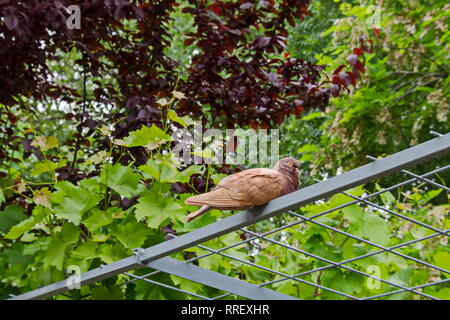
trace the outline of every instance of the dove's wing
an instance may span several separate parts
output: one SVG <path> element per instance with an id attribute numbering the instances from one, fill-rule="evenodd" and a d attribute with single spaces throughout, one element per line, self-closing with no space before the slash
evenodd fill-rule
<path id="1" fill-rule="evenodd" d="M 186 199 L 185 203 L 200 206 L 206 205 L 220 209 L 243 209 L 264 204 L 273 199 L 279 197 L 285 183 L 285 179 L 281 173 L 275 170 L 263 168 L 256 168 L 243 171 L 229 176 L 220 181 L 216 188 L 209 192 Z"/>

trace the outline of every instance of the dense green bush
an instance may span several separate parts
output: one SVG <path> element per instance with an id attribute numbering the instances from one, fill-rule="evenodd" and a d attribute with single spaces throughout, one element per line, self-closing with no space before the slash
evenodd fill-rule
<path id="1" fill-rule="evenodd" d="M 134 248 L 151 246 L 166 240 L 172 234 L 184 234 L 232 213 L 215 210 L 187 224 L 184 216 L 197 208 L 183 204 L 187 196 L 207 190 L 235 168 L 204 165 L 183 166 L 170 152 L 173 127 L 190 127 L 193 119 L 175 114 L 184 105 L 187 93 L 172 91 L 164 97 L 152 96 L 153 112 L 149 123 L 137 123 L 138 103 L 134 108 L 136 119 L 126 112 L 123 102 L 131 99 L 125 81 L 108 72 L 86 81 L 81 63 L 73 67 L 73 61 L 81 62 L 83 55 L 75 49 L 65 52 L 56 51 L 58 59 L 48 65 L 50 72 L 64 75 L 56 84 L 70 84 L 78 104 L 73 114 L 69 104 L 55 100 L 49 95 L 39 101 L 18 94 L 13 105 L 0 105 L 1 139 L 10 147 L 0 149 L 0 299 L 65 279 L 74 269 L 84 272 L 131 255 Z M 324 65 L 329 76 L 359 43 L 359 36 L 377 37 L 374 53 L 366 55 L 366 71 L 357 85 L 346 96 L 332 99 L 326 110 L 313 109 L 300 119 L 287 117 L 281 127 L 281 154 L 298 156 L 301 162 L 302 186 L 367 162 L 365 155 L 384 156 L 430 139 L 429 129 L 444 133 L 449 131 L 448 75 L 448 6 L 445 1 L 372 1 L 332 2 L 314 1 L 310 9 L 313 14 L 289 30 L 289 51 L 291 56 Z M 225 251 L 229 255 L 291 275 L 301 273 L 303 280 L 329 287 L 356 297 L 367 297 L 394 290 L 394 288 L 341 268 L 329 268 L 313 274 L 309 271 L 329 264 L 304 253 L 294 252 L 266 240 L 258 240 Z M 319 217 L 317 221 L 386 247 L 430 235 L 432 231 L 368 206 L 354 204 Z M 310 223 L 300 223 L 270 237 L 276 241 L 335 262 L 360 256 L 376 249 L 344 235 Z M 448 192 L 433 190 L 423 183 L 377 196 L 373 201 L 384 207 L 443 230 L 450 229 Z M 275 280 L 268 288 L 304 299 L 342 299 L 337 294 L 293 281 L 275 281 L 283 277 L 218 255 L 210 255 L 198 261 L 198 266 L 257 284 Z M 437 272 L 391 253 L 384 253 L 347 263 L 347 267 L 408 287 L 447 278 L 448 274 Z M 120 275 L 58 296 L 54 299 L 189 299 L 193 297 L 141 281 L 123 285 L 131 277 Z M 185 81 L 193 47 L 182 33 L 194 31 L 192 17 L 182 13 L 183 6 L 176 10 L 168 28 L 182 31 L 165 50 L 168 56 L 182 63 L 173 67 L 181 73 L 180 81 Z M 397 250 L 403 253 L 449 270 L 450 253 L 447 238 L 438 237 Z M 218 249 L 251 236 L 300 219 L 287 214 L 250 226 L 247 232 L 235 232 L 207 242 L 205 246 Z M 222 292 L 162 272 L 152 279 L 212 298 Z M 107 86 L 117 101 L 107 105 L 109 112 L 119 111 L 114 117 L 102 118 L 104 111 L 93 102 L 89 117 L 82 115 L 87 100 L 104 97 L 90 87 L 94 82 L 97 87 Z M 309 217 L 353 200 L 350 196 L 339 194 L 299 209 L 294 212 Z M 400 180 L 399 175 L 352 189 L 350 193 L 358 197 Z M 379 31 L 366 24 L 372 13 L 369 4 L 381 7 L 381 25 Z M 449 286 L 424 287 L 423 293 L 450 300 Z M 171 256 L 183 261 L 207 253 L 205 249 L 194 247 Z M 420 299 L 418 295 L 402 292 L 387 299 Z M 448 162 L 448 158 L 422 166 L 422 171 Z M 438 178 L 440 183 L 449 184 L 449 175 L 441 174 Z M 210 116 L 212 106 L 200 105 L 206 116 Z M 93 118 L 102 120 L 90 127 L 86 123 Z M 132 34 L 136 25 L 122 25 Z M 132 271 L 138 275 L 146 274 L 147 269 Z M 135 89 L 147 87 L 136 81 Z M 175 83 L 179 81 L 169 75 L 168 79 Z M 86 129 L 76 125 L 85 121 Z M 146 159 L 142 164 L 135 159 Z"/>

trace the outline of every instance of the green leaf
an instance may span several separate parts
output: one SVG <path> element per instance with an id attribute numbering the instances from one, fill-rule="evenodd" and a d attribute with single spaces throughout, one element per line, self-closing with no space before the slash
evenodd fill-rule
<path id="1" fill-rule="evenodd" d="M 80 229 L 71 223 L 66 223 L 62 225 L 60 232 L 53 236 L 51 241 L 46 251 L 43 259 L 44 267 L 55 266 L 58 270 L 62 270 L 65 259 L 65 255 L 67 248 L 75 243 L 79 240 L 80 233 Z"/>
<path id="2" fill-rule="evenodd" d="M 349 231 L 354 234 L 361 237 L 383 246 L 388 245 L 390 240 L 390 233 L 388 229 L 388 223 L 377 215 L 371 212 L 364 212 L 361 208 L 356 205 L 352 205 L 342 209 L 342 211 L 349 222 Z"/>
<path id="3" fill-rule="evenodd" d="M 35 164 L 33 169 L 31 173 L 31 176 L 35 176 L 49 171 L 53 171 L 57 168 L 59 167 L 58 163 L 53 162 L 48 160 L 44 160 L 46 161 L 39 162 Z"/>
<path id="4" fill-rule="evenodd" d="M 307 115 L 302 117 L 301 120 L 304 121 L 309 121 L 320 117 L 324 117 L 324 114 L 322 112 L 318 111 L 319 112 L 312 112 Z"/>
<path id="5" fill-rule="evenodd" d="M 14 268 L 16 268 L 17 264 L 21 264 L 26 265 L 30 263 L 32 259 L 31 258 L 27 256 L 24 245 L 21 243 L 17 242 L 15 243 L 14 243 L 8 248 L 2 252 L 2 256 L 6 257 L 9 264 L 15 264 Z"/>
<path id="6" fill-rule="evenodd" d="M 129 254 L 124 250 L 123 246 L 118 243 L 114 245 L 105 243 L 101 245 L 97 252 L 99 256 L 102 260 L 105 263 L 109 264 L 129 256 Z"/>
<path id="7" fill-rule="evenodd" d="M 17 224 L 27 218 L 27 217 L 24 213 L 22 207 L 16 204 L 11 204 L 13 205 L 8 205 L 4 210 L 0 212 L 0 232 L 6 233 L 11 227 Z"/>
<path id="8" fill-rule="evenodd" d="M 117 225 L 115 229 L 111 233 L 121 242 L 124 247 L 128 249 L 132 249 L 140 247 L 143 245 L 149 234 L 149 231 L 143 224 L 134 222 L 128 222 L 127 224 L 123 224 Z"/>
<path id="9" fill-rule="evenodd" d="M 113 222 L 114 220 L 110 212 L 109 211 L 110 207 L 106 212 L 97 208 L 93 208 L 92 213 L 88 218 L 83 220 L 83 223 L 87 228 L 90 232 L 93 232 L 104 226 L 105 226 Z"/>
<path id="10" fill-rule="evenodd" d="M 142 220 L 143 218 L 147 218 L 147 222 L 150 228 L 157 228 L 167 219 L 183 219 L 185 210 L 181 205 L 175 202 L 172 198 L 168 198 L 162 197 L 154 193 L 149 193 L 144 196 L 140 198 L 135 206 L 135 216 L 138 221 Z"/>
<path id="11" fill-rule="evenodd" d="M 49 213 L 49 211 L 47 208 L 40 206 L 36 206 L 34 210 L 33 211 L 32 216 L 27 219 L 22 221 L 18 224 L 12 227 L 5 237 L 6 238 L 11 239 L 15 239 L 21 236 L 26 232 L 33 228 L 36 224 L 43 220 Z"/>
<path id="12" fill-rule="evenodd" d="M 447 270 L 450 270 L 450 253 L 441 251 L 441 252 L 436 253 L 433 257 L 433 259 L 438 267 L 440 267 Z M 450 278 L 450 275 L 447 273 L 442 273 L 448 278 Z"/>
<path id="13" fill-rule="evenodd" d="M 87 189 L 82 187 L 81 185 L 77 187 L 68 182 L 62 183 L 58 182 L 55 187 L 58 191 L 53 194 L 52 200 L 56 203 L 60 203 L 60 206 L 55 207 L 54 212 L 58 217 L 67 219 L 77 225 L 80 223 L 83 214 L 90 209 L 98 204 L 100 200 L 100 195 Z"/>
<path id="14" fill-rule="evenodd" d="M 79 239 L 80 233 L 80 229 L 73 224 L 71 223 L 66 223 L 62 225 L 61 232 L 62 239 L 68 244 L 72 244 L 77 242 Z"/>
<path id="15" fill-rule="evenodd" d="M 139 167 L 139 169 L 153 178 L 159 180 L 160 178 L 160 166 L 155 160 L 151 159 L 149 159 L 146 164 Z"/>
<path id="16" fill-rule="evenodd" d="M 202 174 L 203 172 L 203 168 L 205 167 L 198 165 L 191 165 L 186 169 L 182 171 L 177 175 L 179 183 L 180 182 L 185 183 L 189 182 L 191 176 L 195 174 Z"/>
<path id="17" fill-rule="evenodd" d="M 177 169 L 171 166 L 161 165 L 160 178 L 159 180 L 162 182 L 167 182 L 171 183 L 178 182 L 178 173 L 179 173 Z"/>
<path id="18" fill-rule="evenodd" d="M 181 100 L 182 99 L 186 99 L 186 97 L 184 93 L 182 92 L 177 91 L 173 90 L 172 93 L 174 97 Z"/>
<path id="19" fill-rule="evenodd" d="M 141 146 L 145 147 L 149 150 L 154 150 L 160 145 L 172 140 L 170 135 L 165 133 L 165 132 L 154 124 L 150 127 L 143 126 L 139 129 L 130 133 L 127 137 L 123 139 L 124 145 L 128 147 L 134 147 Z"/>
<path id="20" fill-rule="evenodd" d="M 392 203 L 396 203 L 396 199 L 395 198 L 390 191 L 388 191 L 380 194 L 380 197 L 384 205 L 388 205 Z M 377 182 L 375 185 L 376 186 L 376 190 L 379 191 L 383 189 Z"/>
<path id="21" fill-rule="evenodd" d="M 101 151 L 93 155 L 86 160 L 86 164 L 91 164 L 89 163 L 98 164 L 104 162 L 108 156 L 108 153 L 104 150 Z"/>
<path id="22" fill-rule="evenodd" d="M 92 293 L 91 299 L 94 300 L 123 300 L 124 296 L 122 290 L 118 287 L 111 287 L 102 286 L 95 288 Z"/>
<path id="23" fill-rule="evenodd" d="M 210 148 L 206 147 L 205 149 L 191 152 L 191 154 L 207 159 L 213 157 L 214 153 Z"/>
<path id="24" fill-rule="evenodd" d="M 51 266 L 55 266 L 58 270 L 62 270 L 65 254 L 66 249 L 68 245 L 68 244 L 58 238 L 53 238 L 45 254 L 45 256 L 43 260 L 44 266 L 45 267 Z"/>
<path id="25" fill-rule="evenodd" d="M 346 293 L 354 296 L 361 292 L 363 287 L 364 281 L 364 277 L 358 274 L 346 272 L 344 272 L 338 269 L 332 269 L 324 271 L 320 279 L 323 285 L 327 287 L 332 288 L 338 291 Z M 342 296 L 332 293 L 328 291 L 322 291 L 323 298 L 328 299 L 348 299 Z"/>
<path id="26" fill-rule="evenodd" d="M 35 191 L 34 192 L 33 202 L 37 205 L 40 205 L 49 208 L 51 207 L 51 198 L 52 194 L 50 190 L 46 187 L 45 187 Z"/>
<path id="27" fill-rule="evenodd" d="M 118 164 L 113 165 L 107 164 L 109 165 L 105 166 L 101 174 L 102 182 L 122 196 L 129 198 L 134 196 L 143 190 L 138 188 L 138 184 L 141 178 L 140 174 L 134 172 L 131 167 Z"/>
<path id="28" fill-rule="evenodd" d="M 98 242 L 104 242 L 109 239 L 110 235 L 98 233 L 99 234 L 93 234 L 92 236 L 92 240 Z"/>
<path id="29" fill-rule="evenodd" d="M 199 174 L 203 172 L 203 167 L 199 165 L 193 165 L 180 172 L 175 165 L 168 161 L 162 161 L 159 163 L 152 159 L 148 159 L 147 164 L 139 167 L 140 170 L 147 174 L 151 177 L 159 181 L 164 182 L 173 183 L 177 182 L 181 182 L 185 183 L 189 181 L 190 177 L 194 174 Z"/>
<path id="30" fill-rule="evenodd" d="M 172 275 L 170 275 L 170 277 L 173 283 L 181 289 L 190 292 L 194 293 L 202 291 L 203 285 L 197 282 L 192 281 Z"/>
<path id="31" fill-rule="evenodd" d="M 4 193 L 2 188 L 0 188 L 0 206 L 5 200 L 5 198 Z"/>
<path id="32" fill-rule="evenodd" d="M 54 186 L 56 190 L 52 195 L 52 202 L 59 204 L 63 201 L 67 194 L 69 194 L 77 192 L 77 187 L 68 181 L 61 181 L 54 184 Z"/>
<path id="33" fill-rule="evenodd" d="M 34 138 L 31 145 L 39 147 L 42 151 L 46 151 L 52 148 L 54 148 L 58 146 L 58 140 L 53 136 L 48 137 L 48 138 L 44 136 L 38 136 Z"/>
<path id="34" fill-rule="evenodd" d="M 314 152 L 318 150 L 318 146 L 311 144 L 305 144 L 297 150 L 297 153 L 301 153 L 305 152 L 309 153 Z"/>
<path id="35" fill-rule="evenodd" d="M 97 258 L 98 256 L 96 251 L 98 247 L 98 243 L 97 243 L 93 241 L 88 241 L 79 246 L 74 250 L 72 252 L 73 257 L 81 259 L 85 259 L 87 260 Z"/>
<path id="36" fill-rule="evenodd" d="M 432 190 L 428 191 L 424 196 L 423 194 L 423 203 L 427 203 L 428 202 L 439 195 L 443 190 L 444 189 L 435 189 L 437 190 Z"/>
<path id="37" fill-rule="evenodd" d="M 169 109 L 167 115 L 169 119 L 180 124 L 184 127 L 187 127 L 194 124 L 195 123 L 189 116 L 179 117 L 175 112 L 175 111 Z"/>

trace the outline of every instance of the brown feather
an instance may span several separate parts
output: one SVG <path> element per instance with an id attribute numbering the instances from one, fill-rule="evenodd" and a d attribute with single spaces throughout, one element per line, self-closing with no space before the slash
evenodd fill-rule
<path id="1" fill-rule="evenodd" d="M 250 209 L 256 206 L 262 205 L 278 197 L 290 192 L 295 191 L 298 187 L 298 164 L 296 160 L 292 158 L 284 158 L 278 162 L 273 169 L 261 168 L 249 169 L 229 176 L 221 180 L 217 186 L 210 192 L 190 197 L 184 201 L 186 204 L 200 206 L 208 206 L 208 210 L 199 210 L 190 214 L 189 221 L 211 209 L 234 210 L 241 210 Z M 296 162 L 294 167 L 292 160 Z"/>

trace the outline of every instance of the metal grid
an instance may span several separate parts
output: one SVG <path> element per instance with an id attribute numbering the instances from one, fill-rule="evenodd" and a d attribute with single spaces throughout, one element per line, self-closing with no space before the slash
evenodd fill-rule
<path id="1" fill-rule="evenodd" d="M 435 179 L 436 175 L 450 169 L 450 164 L 420 175 L 404 169 L 443 155 L 450 151 L 450 134 L 442 135 L 431 131 L 437 138 L 382 159 L 367 157 L 372 163 L 323 181 L 272 201 L 264 207 L 236 214 L 191 232 L 146 249 L 136 249 L 133 256 L 82 274 L 80 281 L 83 286 L 119 274 L 125 274 L 130 280 L 121 284 L 125 286 L 138 281 L 143 281 L 185 294 L 189 298 L 210 300 L 235 298 L 256 299 L 298 299 L 298 296 L 290 296 L 274 290 L 286 281 L 312 287 L 318 293 L 327 291 L 346 299 L 365 300 L 381 298 L 405 292 L 416 298 L 438 300 L 435 296 L 425 293 L 422 289 L 431 286 L 441 287 L 450 285 L 450 271 L 426 261 L 423 257 L 413 256 L 401 251 L 409 246 L 449 237 L 450 229 L 444 230 L 404 213 L 400 213 L 377 202 L 377 197 L 389 191 L 420 184 L 449 193 L 450 188 Z M 377 212 L 382 215 L 430 230 L 431 234 L 424 235 L 392 246 L 386 247 L 323 222 L 323 218 L 331 213 L 354 205 Z M 354 240 L 360 245 L 370 249 L 364 254 L 340 261 L 334 261 L 319 254 L 311 252 L 289 241 L 289 228 L 305 228 L 305 226 L 314 226 Z M 372 274 L 357 267 L 353 263 L 371 257 L 380 256 L 384 254 L 396 256 L 409 266 L 433 271 L 436 276 L 434 280 L 411 287 L 397 281 Z M 336 268 L 350 274 L 355 274 L 365 280 L 370 279 L 389 286 L 387 292 L 361 297 L 320 283 L 320 276 L 316 277 L 316 281 L 306 280 L 307 276 L 320 275 L 323 271 Z M 281 268 L 270 268 L 257 263 L 255 257 L 263 253 L 265 248 L 262 244 L 277 246 L 306 260 L 321 261 L 323 265 L 290 275 Z M 197 266 L 204 259 L 215 255 L 223 257 L 235 268 L 242 266 L 248 266 L 272 276 L 272 280 L 263 282 L 256 280 L 252 283 Z M 376 192 L 357 196 L 349 192 L 350 189 L 384 177 L 391 174 L 401 174 L 409 178 L 405 181 L 382 189 Z M 157 281 L 154 276 L 165 273 L 190 280 L 211 288 L 209 295 L 203 295 Z M 333 195 L 340 193 L 349 198 L 348 202 L 309 216 L 295 211 L 309 204 L 324 203 Z M 68 291 L 66 282 L 62 281 L 12 298 L 13 299 L 36 299 L 48 297 Z M 221 239 L 231 234 L 242 239 L 217 248 L 207 243 Z M 246 256 L 240 255 L 238 249 L 247 252 Z M 135 269 L 140 269 L 137 274 L 130 272 Z M 182 255 L 191 257 L 183 260 Z M 193 256 L 193 247 L 197 251 Z M 277 222 L 280 226 L 273 228 Z M 175 255 L 178 259 L 169 257 Z"/>

